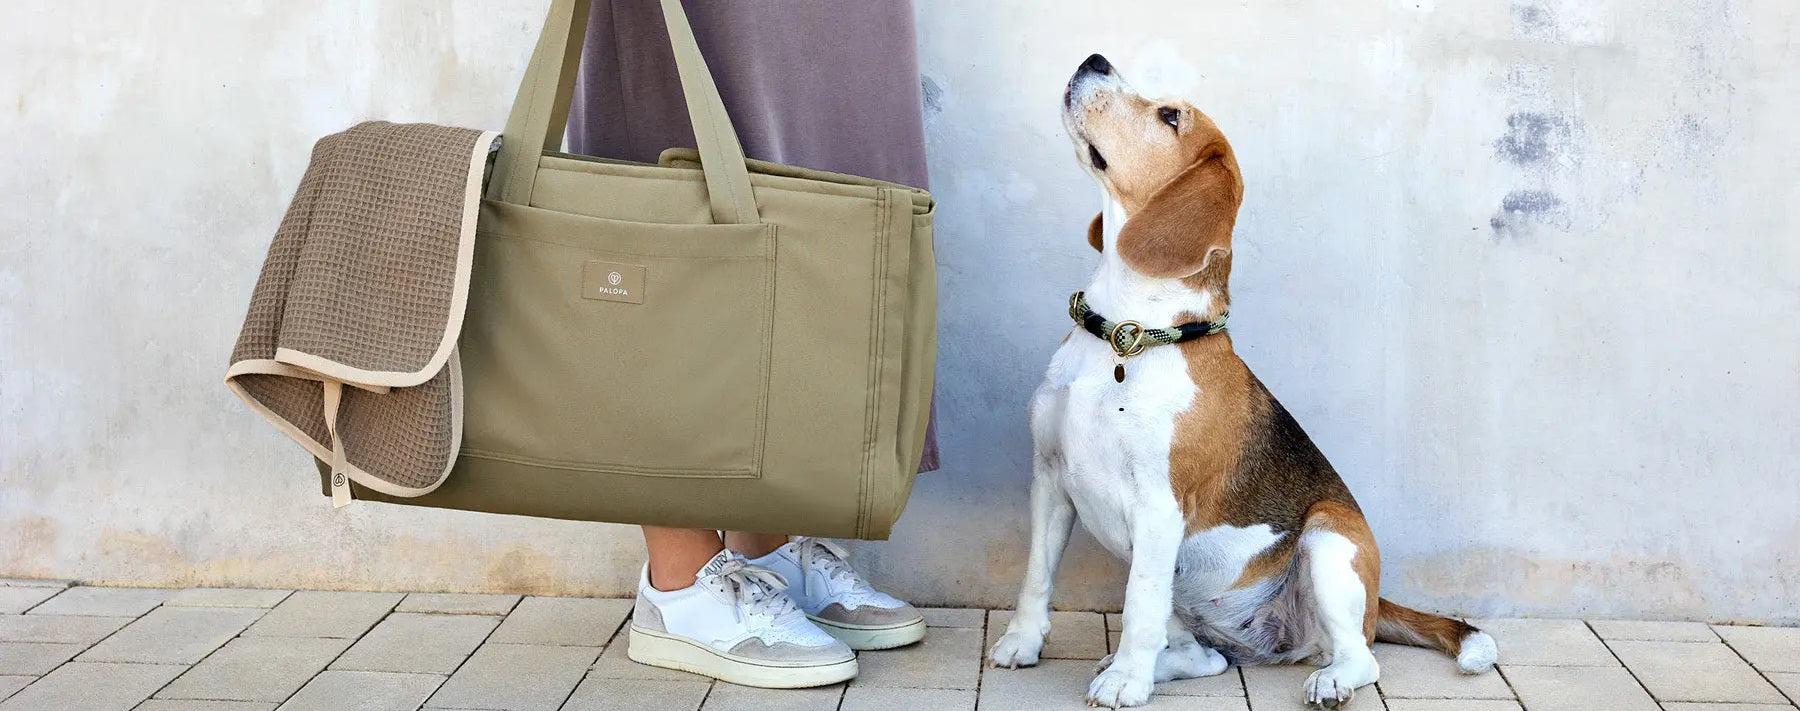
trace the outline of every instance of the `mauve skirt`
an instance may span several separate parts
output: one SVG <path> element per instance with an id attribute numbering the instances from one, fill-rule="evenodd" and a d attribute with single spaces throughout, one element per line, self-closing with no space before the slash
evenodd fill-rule
<path id="1" fill-rule="evenodd" d="M 683 6 L 748 157 L 779 163 L 855 175 L 928 188 L 912 6 L 910 0 L 686 0 Z M 594 0 L 569 126 L 569 149 L 579 154 L 653 162 L 664 148 L 695 145 L 658 0 Z M 934 398 L 920 471 L 939 468 Z"/>

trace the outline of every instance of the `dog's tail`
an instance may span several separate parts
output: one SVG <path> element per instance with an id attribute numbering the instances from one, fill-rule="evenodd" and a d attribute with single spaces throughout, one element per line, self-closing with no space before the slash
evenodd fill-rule
<path id="1" fill-rule="evenodd" d="M 1461 670 L 1468 674 L 1478 674 L 1491 670 L 1497 662 L 1497 646 L 1493 637 L 1462 621 L 1414 610 L 1391 602 L 1380 598 L 1375 636 L 1378 641 L 1435 649 L 1455 657 Z"/>

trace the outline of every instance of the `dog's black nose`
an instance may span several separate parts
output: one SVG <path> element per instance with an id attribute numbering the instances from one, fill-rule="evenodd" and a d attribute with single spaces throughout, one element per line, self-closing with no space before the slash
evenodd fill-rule
<path id="1" fill-rule="evenodd" d="M 1080 71 L 1096 73 L 1102 75 L 1109 75 L 1112 71 L 1112 66 L 1105 57 L 1097 53 L 1089 56 L 1080 66 Z"/>

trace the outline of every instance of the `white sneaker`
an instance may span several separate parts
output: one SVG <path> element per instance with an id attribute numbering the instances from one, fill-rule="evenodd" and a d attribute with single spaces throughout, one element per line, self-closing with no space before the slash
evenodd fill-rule
<path id="1" fill-rule="evenodd" d="M 701 569 L 693 586 L 675 591 L 661 592 L 648 585 L 647 567 L 642 574 L 630 632 L 628 657 L 639 663 L 697 673 L 739 685 L 770 688 L 796 688 L 828 685 L 848 680 L 859 672 L 853 650 L 815 626 L 782 590 L 788 585 L 779 574 L 750 565 L 743 557 L 724 550 Z"/>
<path id="2" fill-rule="evenodd" d="M 888 649 L 919 642 L 927 632 L 924 618 L 915 608 L 874 588 L 847 563 L 845 551 L 836 544 L 822 539 L 800 537 L 763 557 L 750 561 L 751 565 L 768 569 L 781 575 L 788 581 L 787 594 L 823 630 L 856 650 Z"/>

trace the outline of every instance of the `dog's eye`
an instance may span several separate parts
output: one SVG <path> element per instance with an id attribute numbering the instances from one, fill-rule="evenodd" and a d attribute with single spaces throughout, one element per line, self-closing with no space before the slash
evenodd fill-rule
<path id="1" fill-rule="evenodd" d="M 1091 143 L 1088 148 L 1091 165 L 1097 170 L 1103 171 L 1107 168 L 1107 164 L 1101 154 Z"/>
<path id="2" fill-rule="evenodd" d="M 1181 114 L 1179 109 L 1168 107 L 1162 107 L 1157 110 L 1159 119 L 1164 123 L 1173 128 L 1178 128 Z"/>

